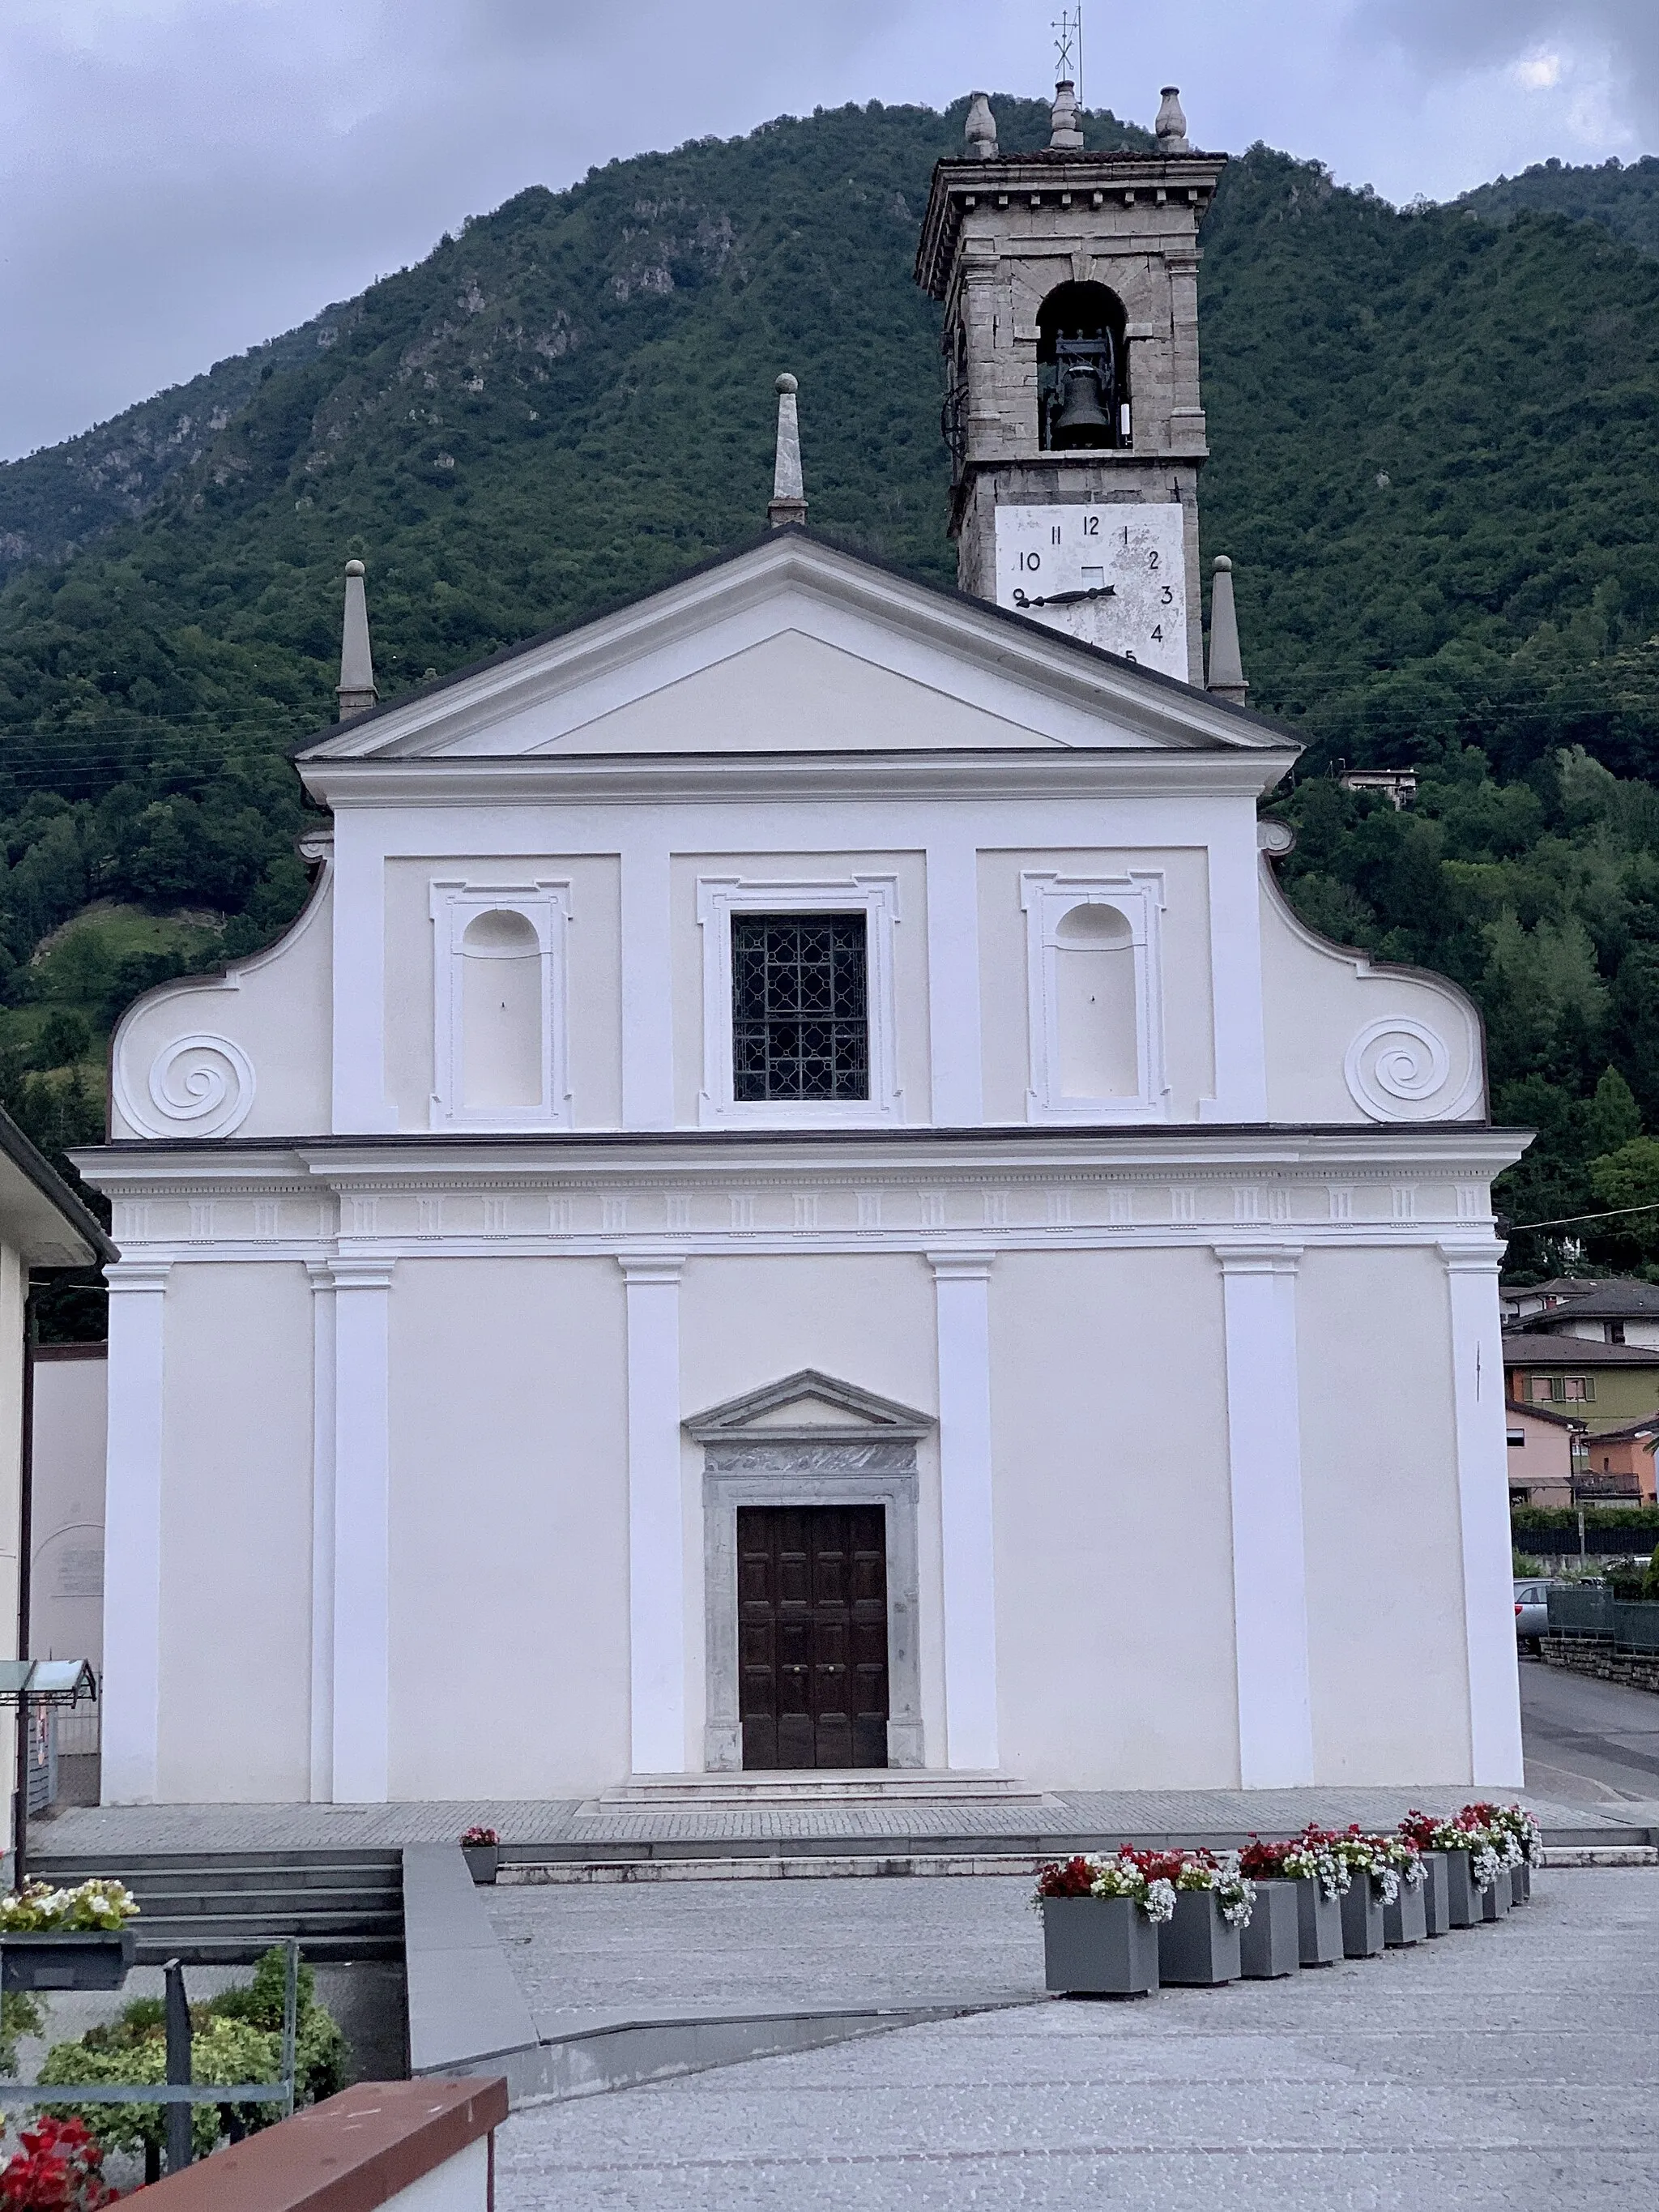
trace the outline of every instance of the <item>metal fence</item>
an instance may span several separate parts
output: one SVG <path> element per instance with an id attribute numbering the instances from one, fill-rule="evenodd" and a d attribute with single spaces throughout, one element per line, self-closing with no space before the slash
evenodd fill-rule
<path id="1" fill-rule="evenodd" d="M 1558 1637 L 1610 1640 L 1617 1650 L 1644 1654 L 1659 1653 L 1659 1602 L 1618 1600 L 1607 1585 L 1594 1585 L 1551 1589 L 1547 1592 L 1548 1633 Z"/>
<path id="2" fill-rule="evenodd" d="M 1615 1650 L 1643 1654 L 1659 1653 L 1659 1601 L 1615 1601 L 1611 1607 Z"/>
<path id="3" fill-rule="evenodd" d="M 1611 1590 L 1604 1586 L 1595 1585 L 1551 1589 L 1547 1594 L 1549 1634 L 1570 1638 L 1607 1638 L 1613 1634 L 1612 1608 L 1613 1601 Z"/>

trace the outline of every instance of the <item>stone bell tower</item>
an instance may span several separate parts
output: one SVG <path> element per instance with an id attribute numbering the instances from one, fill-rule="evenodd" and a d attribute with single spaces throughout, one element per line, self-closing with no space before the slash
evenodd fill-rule
<path id="1" fill-rule="evenodd" d="M 975 94 L 968 113 L 964 155 L 936 164 L 915 267 L 916 281 L 945 307 L 945 432 L 952 459 L 951 534 L 957 541 L 959 586 L 1196 684 L 1203 684 L 1196 483 L 1207 450 L 1199 382 L 1197 321 L 1198 226 L 1214 194 L 1226 157 L 1193 150 L 1175 88 L 1164 91 L 1154 152 L 1085 152 L 1073 85 L 1057 86 L 1049 146 L 1031 155 L 1000 154 L 988 100 Z"/>

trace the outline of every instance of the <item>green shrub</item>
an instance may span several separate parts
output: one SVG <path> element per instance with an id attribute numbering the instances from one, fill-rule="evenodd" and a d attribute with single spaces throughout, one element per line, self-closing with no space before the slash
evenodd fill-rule
<path id="1" fill-rule="evenodd" d="M 262 1958 L 251 1984 L 229 1990 L 191 2008 L 192 2077 L 210 2085 L 276 2081 L 281 2072 L 285 1953 L 279 1946 Z M 145 1997 L 131 2001 L 112 2021 L 90 2028 L 77 2040 L 52 2045 L 39 2074 L 42 2084 L 160 2083 L 166 2079 L 165 2005 L 161 1998 Z M 350 2070 L 350 2048 L 338 2024 L 314 1998 L 314 1971 L 301 1960 L 298 1981 L 295 2052 L 295 2104 L 318 2101 L 345 2087 Z M 106 2149 L 147 2153 L 152 2164 L 165 2139 L 165 2107 L 149 2105 L 65 2105 L 48 2108 L 58 2117 L 78 2117 Z M 228 2127 L 243 2134 L 270 2125 L 283 2115 L 275 2102 L 232 2106 L 198 2105 L 192 2113 L 194 2155 L 206 2156 Z"/>

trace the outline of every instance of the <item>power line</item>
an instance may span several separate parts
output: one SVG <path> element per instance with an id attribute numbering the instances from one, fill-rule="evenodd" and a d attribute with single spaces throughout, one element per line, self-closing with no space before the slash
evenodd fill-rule
<path id="1" fill-rule="evenodd" d="M 1606 1212 L 1530 1223 L 1510 1224 L 1510 1234 L 1552 1227 L 1572 1225 L 1634 1214 L 1659 1212 L 1659 1203 L 1614 1208 Z"/>

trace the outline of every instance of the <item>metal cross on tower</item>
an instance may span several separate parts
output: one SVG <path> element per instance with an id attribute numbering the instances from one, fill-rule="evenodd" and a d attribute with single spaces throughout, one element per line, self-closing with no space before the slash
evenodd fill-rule
<path id="1" fill-rule="evenodd" d="M 1083 26 L 1081 0 L 1074 12 L 1063 9 L 1060 18 L 1050 27 L 1055 33 L 1056 58 L 1056 82 L 1071 82 L 1082 105 L 1082 72 Z"/>

